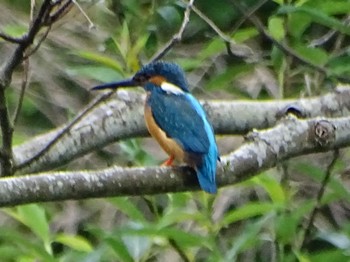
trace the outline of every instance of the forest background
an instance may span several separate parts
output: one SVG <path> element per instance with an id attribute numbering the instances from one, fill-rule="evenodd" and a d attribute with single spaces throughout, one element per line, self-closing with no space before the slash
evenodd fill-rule
<path id="1" fill-rule="evenodd" d="M 349 192 L 350 96 L 349 82 L 350 78 L 350 2 L 346 0 L 275 0 L 225 1 L 205 0 L 198 1 L 112 0 L 106 1 L 40 0 L 1 0 L 0 5 L 0 115 L 1 137 L 0 160 L 0 255 L 1 261 L 300 261 L 348 261 L 350 256 Z M 211 195 L 200 191 L 193 170 L 183 166 L 171 168 L 158 166 L 166 157 L 147 133 L 143 119 L 144 94 L 141 89 L 94 93 L 89 89 L 96 84 L 130 77 L 144 64 L 159 59 L 176 62 L 185 70 L 192 92 L 202 101 L 215 130 L 222 159 L 218 169 L 219 194 Z"/>

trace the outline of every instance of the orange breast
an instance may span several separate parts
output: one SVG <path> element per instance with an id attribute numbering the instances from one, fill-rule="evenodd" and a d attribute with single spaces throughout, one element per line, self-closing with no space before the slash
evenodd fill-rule
<path id="1" fill-rule="evenodd" d="M 185 154 L 181 147 L 178 145 L 176 141 L 168 137 L 164 131 L 162 131 L 155 121 L 150 107 L 146 104 L 145 107 L 145 115 L 144 113 L 146 125 L 149 131 L 153 138 L 155 138 L 160 145 L 163 149 L 169 156 L 173 156 L 176 160 L 183 162 L 185 159 Z"/>

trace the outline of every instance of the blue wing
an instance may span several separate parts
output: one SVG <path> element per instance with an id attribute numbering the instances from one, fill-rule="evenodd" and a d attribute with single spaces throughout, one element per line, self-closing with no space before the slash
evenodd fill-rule
<path id="1" fill-rule="evenodd" d="M 151 106 L 153 117 L 158 125 L 168 136 L 176 141 L 186 152 L 200 155 L 201 159 L 196 166 L 199 183 L 202 189 L 210 193 L 217 193 L 216 178 L 216 166 L 219 156 L 213 130 L 210 124 L 207 120 L 205 112 L 200 104 L 190 93 L 178 94 L 169 94 L 162 92 L 159 88 L 152 92 L 146 102 Z"/>
<path id="2" fill-rule="evenodd" d="M 147 102 L 151 106 L 154 119 L 159 126 L 167 135 L 167 136 L 172 138 L 187 152 L 198 154 L 205 154 L 209 152 L 210 142 L 206 131 L 205 122 L 206 121 L 204 111 L 199 113 L 191 98 L 195 99 L 189 93 L 179 94 L 168 94 L 159 90 L 159 91 L 152 92 Z M 194 101 L 200 106 L 197 100 Z"/>

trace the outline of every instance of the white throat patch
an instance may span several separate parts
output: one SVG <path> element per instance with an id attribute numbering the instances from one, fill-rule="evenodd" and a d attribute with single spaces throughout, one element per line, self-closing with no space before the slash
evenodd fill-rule
<path id="1" fill-rule="evenodd" d="M 180 88 L 175 85 L 172 84 L 168 82 L 163 82 L 160 87 L 161 87 L 162 90 L 168 93 L 174 94 L 177 95 L 185 93 L 180 89 Z"/>

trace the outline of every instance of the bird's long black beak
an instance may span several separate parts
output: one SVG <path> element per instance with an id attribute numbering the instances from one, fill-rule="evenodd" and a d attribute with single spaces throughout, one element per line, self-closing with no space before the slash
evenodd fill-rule
<path id="1" fill-rule="evenodd" d="M 112 89 L 117 89 L 121 87 L 135 87 L 139 85 L 131 78 L 132 79 L 128 79 L 120 81 L 115 82 L 107 83 L 93 87 L 91 90 L 95 90 Z"/>

